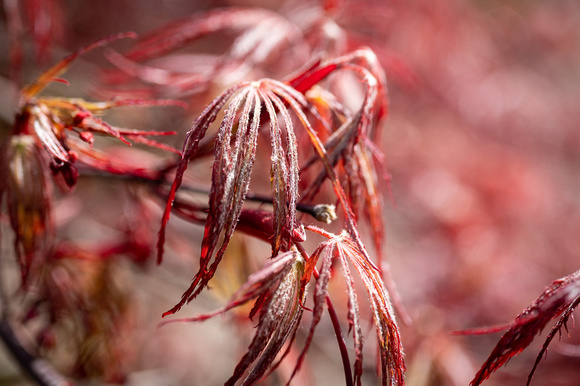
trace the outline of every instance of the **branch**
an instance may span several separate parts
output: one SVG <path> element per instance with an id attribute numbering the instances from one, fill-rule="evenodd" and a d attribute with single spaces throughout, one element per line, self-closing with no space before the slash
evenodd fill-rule
<path id="1" fill-rule="evenodd" d="M 0 338 L 8 350 L 24 371 L 28 375 L 41 386 L 71 386 L 75 384 L 64 377 L 54 369 L 50 363 L 29 353 L 21 344 L 6 318 L 2 318 L 0 322 Z"/>

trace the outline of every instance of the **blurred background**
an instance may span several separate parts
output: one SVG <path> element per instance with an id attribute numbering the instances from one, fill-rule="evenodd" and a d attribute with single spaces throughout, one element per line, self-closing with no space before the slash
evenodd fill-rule
<path id="1" fill-rule="evenodd" d="M 106 0 L 86 2 L 67 0 L 4 1 L 0 39 L 0 113 L 3 139 L 10 131 L 16 104 L 16 90 L 68 53 L 92 41 L 115 32 L 134 31 L 140 34 L 199 11 L 228 6 L 263 7 L 277 12 L 300 26 L 307 9 L 326 6 L 329 18 L 346 34 L 346 47 L 369 46 L 376 52 L 388 78 L 390 111 L 380 139 L 391 178 L 391 192 L 385 192 L 386 254 L 403 302 L 414 323 L 400 327 L 406 355 L 408 385 L 468 385 L 502 334 L 455 336 L 450 331 L 509 323 L 540 294 L 550 282 L 580 269 L 580 127 L 580 3 L 574 0 L 542 1 L 528 0 L 488 1 L 473 0 L 341 1 L 318 4 L 296 1 L 200 1 Z M 187 287 L 195 266 L 201 228 L 172 218 L 173 252 L 159 268 L 148 262 L 137 268 L 119 262 L 117 269 L 121 277 L 115 279 L 132 310 L 129 345 L 135 345 L 128 385 L 204 385 L 223 384 L 248 345 L 242 327 L 252 324 L 239 312 L 203 323 L 171 325 L 156 329 L 161 313 L 171 307 Z M 143 217 L 132 218 L 127 208 L 138 204 L 140 216 L 149 216 L 151 226 L 141 232 L 146 250 L 154 245 L 160 213 L 158 202 L 116 182 L 81 178 L 74 194 L 60 199 L 54 208 L 61 239 L 81 239 L 86 246 L 128 225 L 143 224 Z M 124 126 L 148 130 L 178 130 L 178 138 L 169 140 L 177 147 L 211 93 L 219 92 L 220 84 L 203 96 L 191 96 L 189 110 L 166 109 L 125 110 L 107 116 L 108 121 L 122 120 Z M 569 335 L 553 341 L 531 384 L 537 385 L 577 385 L 580 372 L 580 332 L 569 323 Z M 294 384 L 336 385 L 345 382 L 334 335 L 328 320 L 321 321 L 307 359 L 308 364 Z M 82 57 L 65 76 L 72 86 L 52 85 L 44 94 L 83 97 L 90 100 L 112 93 L 102 86 L 103 67 L 112 67 L 99 50 Z M 242 281 L 238 272 L 250 272 L 254 267 L 236 266 L 235 251 L 270 248 L 249 238 L 240 238 L 225 262 L 231 266 L 214 284 L 216 290 L 199 297 L 181 312 L 182 317 L 216 309 Z M 526 350 L 487 380 L 486 385 L 523 385 L 544 339 L 538 337 Z M 29 385 L 5 351 L 0 362 L 0 385 Z M 363 384 L 375 384 L 374 332 L 369 318 L 365 331 L 367 346 Z M 17 273 L 11 265 L 12 236 L 3 216 L 3 278 Z M 10 39 L 15 39 L 12 10 L 19 8 L 21 63 L 11 67 Z M 224 37 L 208 38 L 193 48 L 201 51 L 219 50 Z M 148 152 L 137 153 L 141 163 L 156 162 Z M 113 49 L 123 52 L 131 41 L 114 42 Z M 284 384 L 275 375 L 263 384 Z M 340 305 L 341 284 L 335 303 Z M 32 20 L 45 20 L 34 28 Z"/>

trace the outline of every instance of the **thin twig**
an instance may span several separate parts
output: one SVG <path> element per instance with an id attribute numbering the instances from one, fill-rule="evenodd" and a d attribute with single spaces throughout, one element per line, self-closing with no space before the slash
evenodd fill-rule
<path id="1" fill-rule="evenodd" d="M 353 386 L 353 378 L 350 361 L 346 344 L 338 316 L 335 310 L 330 297 L 327 292 L 325 298 L 329 314 L 333 328 L 334 329 L 341 356 L 345 377 L 345 382 L 346 386 Z M 300 244 L 295 244 L 302 256 L 306 259 L 308 259 L 306 252 Z M 316 268 L 313 274 L 318 281 L 319 274 Z"/>
<path id="2" fill-rule="evenodd" d="M 85 176 L 107 178 L 114 178 L 123 180 L 127 180 L 160 186 L 169 184 L 163 177 L 155 178 L 148 178 L 148 176 L 127 174 L 114 174 L 87 166 L 78 169 L 83 172 L 80 175 Z M 334 205 L 330 204 L 320 204 L 312 205 L 301 203 L 296 204 L 296 210 L 309 215 L 317 220 L 328 224 L 337 218 Z M 249 192 L 247 192 L 245 199 L 249 201 L 268 204 L 273 204 L 273 197 Z M 180 189 L 188 192 L 206 195 L 210 195 L 210 189 L 197 186 L 182 184 Z"/>
<path id="3" fill-rule="evenodd" d="M 353 379 L 350 362 L 344 336 L 341 329 L 339 319 L 334 308 L 330 297 L 328 293 L 326 295 L 326 302 L 329 314 L 337 339 L 337 341 L 341 355 L 344 370 L 345 374 L 346 386 L 353 386 Z"/>

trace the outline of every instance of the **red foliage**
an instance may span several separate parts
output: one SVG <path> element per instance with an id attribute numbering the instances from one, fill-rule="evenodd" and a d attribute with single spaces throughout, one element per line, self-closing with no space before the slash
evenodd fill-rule
<path id="1" fill-rule="evenodd" d="M 286 383 L 321 382 L 317 371 L 298 371 L 311 363 L 330 360 L 343 367 L 345 384 L 468 384 L 525 382 L 525 370 L 502 367 L 519 353 L 539 384 L 575 384 L 577 366 L 564 343 L 552 342 L 579 303 L 578 272 L 555 281 L 511 323 L 494 348 L 482 337 L 458 337 L 447 332 L 469 325 L 482 326 L 504 322 L 545 283 L 576 270 L 580 208 L 575 192 L 578 139 L 576 120 L 580 31 L 577 2 L 350 1 L 213 3 L 106 0 L 81 4 L 66 0 L 4 0 L 1 13 L 7 33 L 0 37 L 7 54 L 0 80 L 0 206 L 14 246 L 3 251 L 2 279 L 10 291 L 0 291 L 5 312 L 0 323 L 0 336 L 35 380 L 49 382 L 30 365 L 34 354 L 49 358 L 67 377 L 120 381 L 137 369 L 166 367 L 179 383 L 224 382 L 214 374 L 232 374 L 225 384 L 253 384 L 273 374 Z M 199 315 L 164 321 L 202 322 L 220 314 L 233 324 L 245 350 L 232 364 L 223 351 L 219 368 L 205 366 L 229 330 L 226 326 L 191 343 L 184 337 L 206 326 L 179 325 L 179 337 L 165 342 L 169 329 L 147 330 L 162 315 L 192 311 Z M 143 348 L 132 365 L 128 341 L 136 316 L 151 322 L 143 329 Z M 33 79 L 52 55 L 79 47 L 15 95 L 22 79 Z M 34 339 L 38 353 L 28 353 L 9 319 L 27 322 L 20 328 Z M 546 328 L 550 329 L 533 365 L 531 341 Z M 326 352 L 328 337 L 337 341 L 338 351 L 334 358 Z M 386 197 L 396 199 L 398 209 L 385 216 Z M 377 376 L 365 368 L 375 348 Z M 18 285 L 11 283 L 11 261 L 21 273 Z M 144 286 L 118 279 L 124 273 L 144 281 Z M 127 28 L 140 33 L 120 33 L 86 44 L 96 38 Z M 557 354 L 539 364 L 551 343 Z M 152 108 L 171 104 L 189 108 L 181 110 Z M 334 371 L 326 371 L 324 382 L 335 383 Z M 341 330 L 347 325 L 352 338 L 348 345 Z M 468 333 L 498 332 L 483 328 Z M 404 323 L 400 331 L 394 310 Z M 176 368 L 186 360 L 188 370 Z"/>

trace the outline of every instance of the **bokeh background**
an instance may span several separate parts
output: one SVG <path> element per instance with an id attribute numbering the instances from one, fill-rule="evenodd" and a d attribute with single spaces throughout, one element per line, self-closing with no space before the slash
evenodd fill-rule
<path id="1" fill-rule="evenodd" d="M 339 3 L 330 17 L 350 35 L 349 45 L 370 45 L 385 68 L 389 85 L 390 115 L 380 139 L 391 176 L 391 192 L 385 192 L 386 252 L 394 280 L 414 324 L 400 327 L 407 358 L 407 385 L 468 385 L 501 335 L 455 336 L 450 331 L 508 323 L 537 297 L 551 281 L 580 269 L 580 3 L 573 0 L 543 1 L 528 0 L 488 1 L 472 0 L 344 1 Z M 130 339 L 138 348 L 129 385 L 210 385 L 224 383 L 244 350 L 242 326 L 252 322 L 231 323 L 236 314 L 199 324 L 167 326 L 156 330 L 161 313 L 173 305 L 187 285 L 195 266 L 200 228 L 173 218 L 171 228 L 178 237 L 172 249 L 178 252 L 160 267 L 118 268 L 127 271 L 121 284 L 131 289 L 137 328 Z M 256 6 L 275 10 L 291 19 L 309 4 L 296 1 L 155 1 L 151 0 L 53 1 L 26 1 L 20 5 L 44 11 L 53 23 L 46 51 L 35 61 L 34 34 L 27 23 L 20 38 L 24 54 L 19 76 L 25 84 L 55 61 L 80 46 L 114 32 L 131 31 L 142 33 L 198 11 L 227 6 Z M 65 236 L 90 241 L 113 232 L 108 225 L 134 203 L 132 196 L 116 183 L 81 179 L 74 196 L 64 198 L 56 208 Z M 531 384 L 538 385 L 577 385 L 580 374 L 580 332 L 569 323 L 569 335 L 553 341 Z M 341 364 L 330 323 L 326 320 L 317 329 L 307 368 L 296 382 L 332 385 L 343 383 Z M 84 56 L 66 75 L 72 86 L 53 85 L 47 93 L 92 98 L 104 92 L 100 88 L 101 67 L 111 67 L 99 50 Z M 129 111 L 113 117 L 134 128 L 177 130 L 181 139 L 197 113 L 194 107 L 185 112 L 173 110 Z M 4 1 L 0 42 L 0 114 L 4 139 L 13 119 L 17 86 L 11 73 L 6 7 L 15 2 Z M 487 380 L 486 385 L 523 385 L 544 339 L 538 337 L 530 347 Z M 214 291 L 199 298 L 183 311 L 183 317 L 215 309 L 238 284 L 239 275 L 217 277 Z M 0 364 L 0 384 L 29 385 L 6 352 Z M 239 239 L 228 259 L 232 273 L 253 269 L 236 265 L 236 249 L 254 251 L 265 246 L 250 239 Z M 365 358 L 365 384 L 375 384 L 371 322 L 365 330 L 370 351 Z M 151 216 L 151 243 L 160 213 L 155 201 L 144 199 L 139 210 Z M 2 258 L 10 253 L 11 237 L 3 231 Z M 114 49 L 121 51 L 131 42 L 115 42 Z M 215 43 L 210 40 L 196 48 L 202 50 Z M 276 376 L 263 384 L 278 384 Z M 10 276 L 10 266 L 1 273 Z M 142 162 L 150 160 L 144 152 Z"/>

